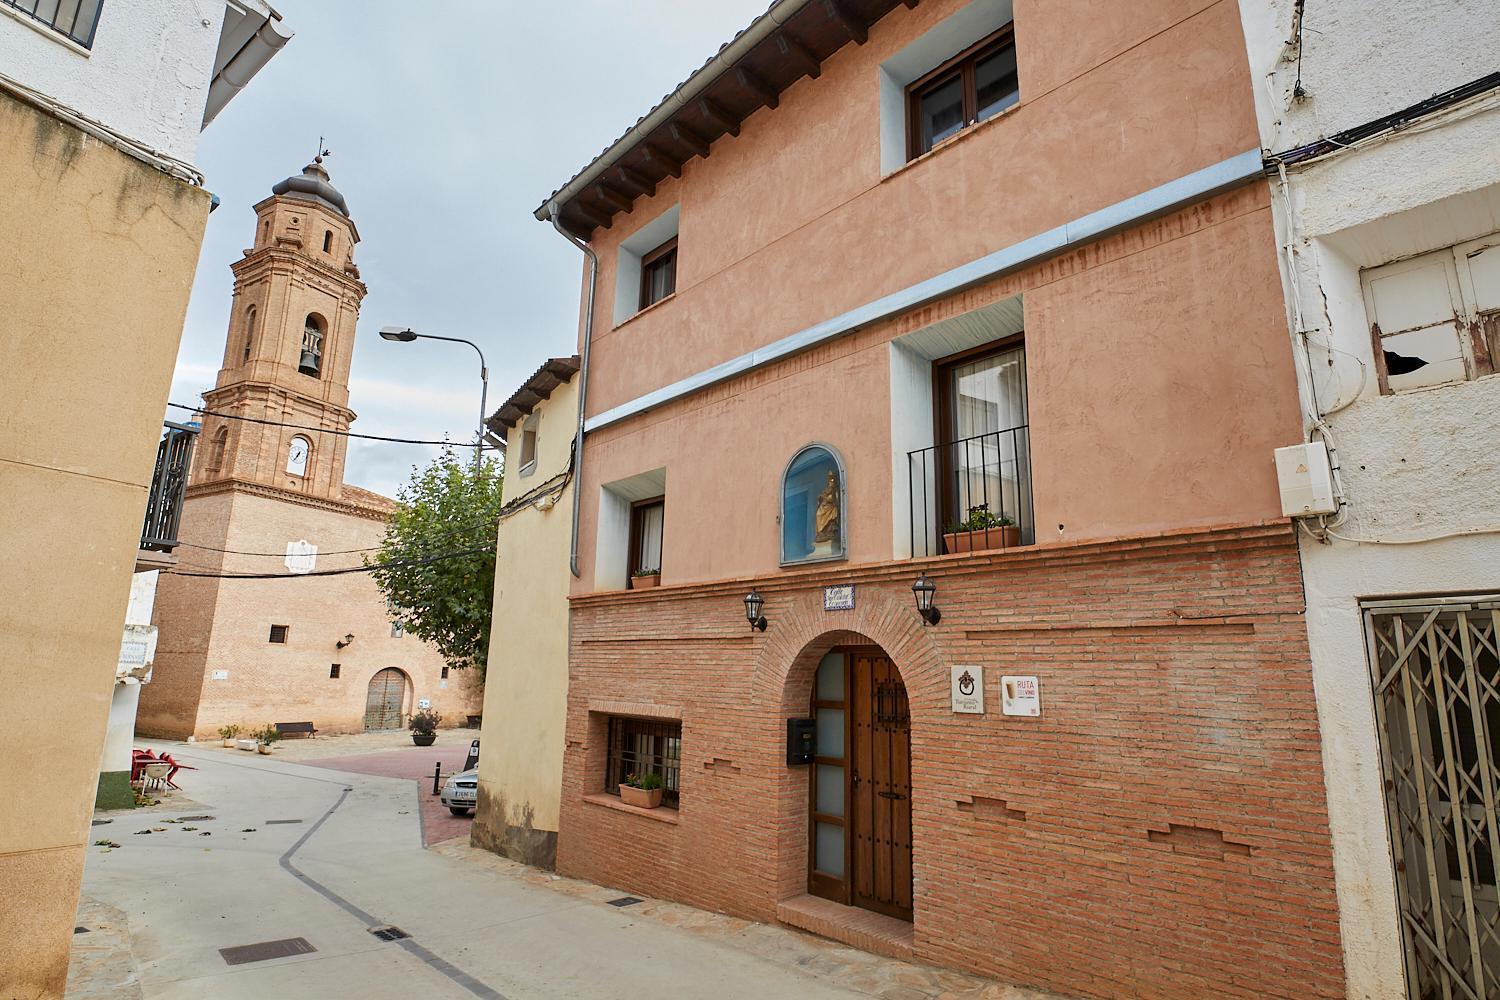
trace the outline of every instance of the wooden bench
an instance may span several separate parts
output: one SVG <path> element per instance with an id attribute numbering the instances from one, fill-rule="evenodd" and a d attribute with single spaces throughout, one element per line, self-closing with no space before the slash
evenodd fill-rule
<path id="1" fill-rule="evenodd" d="M 304 737 L 312 737 L 317 731 L 311 721 L 304 722 L 276 723 L 275 727 L 277 731 L 283 738 L 294 735 Z"/>

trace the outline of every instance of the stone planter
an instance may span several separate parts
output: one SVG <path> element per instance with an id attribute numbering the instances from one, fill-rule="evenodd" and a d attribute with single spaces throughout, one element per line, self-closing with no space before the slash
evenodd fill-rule
<path id="1" fill-rule="evenodd" d="M 631 579 L 631 589 L 638 590 L 650 589 L 659 586 L 660 582 L 660 573 L 642 576 L 636 576 Z"/>
<path id="2" fill-rule="evenodd" d="M 223 747 L 228 748 L 234 748 L 236 741 L 232 738 L 222 740 Z"/>
<path id="3" fill-rule="evenodd" d="M 257 746 L 258 753 L 265 755 L 270 755 L 272 751 L 270 745 L 263 743 L 259 743 Z"/>
<path id="4" fill-rule="evenodd" d="M 425 747 L 433 745 L 436 739 L 436 734 L 429 734 L 427 735 L 412 733 L 412 739 L 415 745 L 421 747 Z"/>
<path id="5" fill-rule="evenodd" d="M 254 739 L 236 739 L 233 744 L 240 750 L 254 753 L 259 745 L 258 741 Z"/>
<path id="6" fill-rule="evenodd" d="M 945 551 L 949 554 L 973 552 L 1015 547 L 1021 544 L 1019 526 L 1005 526 L 972 531 L 943 533 Z"/>
<path id="7" fill-rule="evenodd" d="M 620 798 L 626 804 L 646 809 L 652 809 L 660 806 L 665 789 L 659 788 L 647 790 L 621 784 L 620 789 Z"/>

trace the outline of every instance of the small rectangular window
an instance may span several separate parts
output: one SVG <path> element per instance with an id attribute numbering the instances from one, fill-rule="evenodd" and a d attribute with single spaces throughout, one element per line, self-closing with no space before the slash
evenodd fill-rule
<path id="1" fill-rule="evenodd" d="M 337 679 L 340 677 L 341 669 L 341 664 L 335 663 L 330 666 L 329 679 Z"/>
<path id="2" fill-rule="evenodd" d="M 441 679 L 448 679 L 450 667 L 448 665 L 444 665 L 441 669 Z"/>
<path id="3" fill-rule="evenodd" d="M 1020 98 L 1013 28 L 1008 25 L 917 80 L 908 87 L 908 114 L 909 158 L 916 158 L 969 127 L 985 120 L 1017 103 Z"/>
<path id="4" fill-rule="evenodd" d="M 289 626 L 282 624 L 272 624 L 270 628 L 268 642 L 276 644 L 285 644 L 288 640 Z"/>
<path id="5" fill-rule="evenodd" d="M 640 308 L 643 309 L 675 293 L 678 237 L 674 237 L 642 257 Z"/>
<path id="6" fill-rule="evenodd" d="M 40 3 L 35 0 L 0 0 L 4 5 L 28 15 L 35 20 L 85 48 L 91 48 L 99 19 L 102 0 L 46 0 Z"/>
<path id="7" fill-rule="evenodd" d="M 663 779 L 663 805 L 675 808 L 679 805 L 679 778 L 682 736 L 682 723 L 675 720 L 651 720 L 612 716 L 609 720 L 605 786 L 606 793 L 618 795 L 620 786 L 630 775 L 658 774 Z"/>
<path id="8" fill-rule="evenodd" d="M 539 416 L 534 413 L 525 418 L 521 426 L 521 436 L 518 460 L 519 464 L 518 473 L 524 476 L 534 470 L 537 458 L 537 452 Z"/>
<path id="9" fill-rule="evenodd" d="M 397 621 L 392 623 L 391 628 L 391 637 L 396 638 L 403 637 L 405 633 L 404 628 L 404 623 Z"/>
<path id="10" fill-rule="evenodd" d="M 661 568 L 664 525 L 664 496 L 636 502 L 632 505 L 629 549 L 630 555 L 629 574 L 633 577 L 639 574 L 659 573 Z"/>

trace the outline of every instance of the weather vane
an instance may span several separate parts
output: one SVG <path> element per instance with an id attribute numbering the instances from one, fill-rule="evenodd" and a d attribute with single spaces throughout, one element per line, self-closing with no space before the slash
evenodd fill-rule
<path id="1" fill-rule="evenodd" d="M 325 137 L 320 135 L 318 142 L 318 148 L 319 152 L 314 156 L 314 162 L 321 164 L 325 156 L 331 155 L 331 150 L 324 147 Z"/>

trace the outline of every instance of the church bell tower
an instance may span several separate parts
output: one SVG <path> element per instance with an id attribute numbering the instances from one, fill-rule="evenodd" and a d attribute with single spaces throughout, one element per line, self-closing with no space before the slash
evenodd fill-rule
<path id="1" fill-rule="evenodd" d="M 233 300 L 224 357 L 214 388 L 202 394 L 207 410 L 191 480 L 194 485 L 229 480 L 273 487 L 328 499 L 340 497 L 348 439 L 337 432 L 347 431 L 356 416 L 348 407 L 348 381 L 359 309 L 366 290 L 352 256 L 359 237 L 343 196 L 331 185 L 322 152 L 303 171 L 274 185 L 271 196 L 254 206 L 257 218 L 253 245 L 231 268 L 234 275 Z"/>

